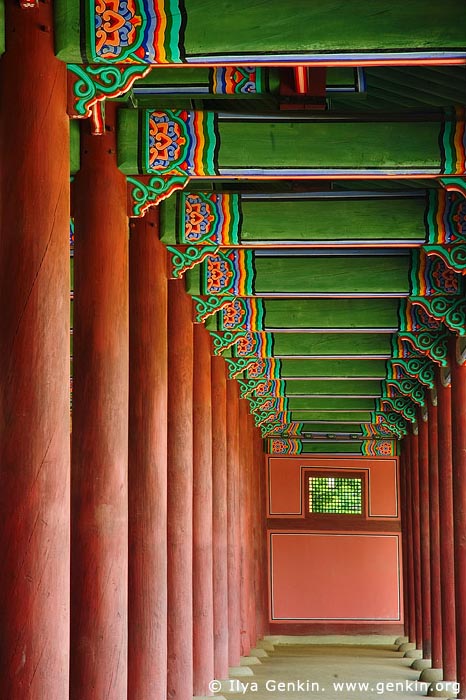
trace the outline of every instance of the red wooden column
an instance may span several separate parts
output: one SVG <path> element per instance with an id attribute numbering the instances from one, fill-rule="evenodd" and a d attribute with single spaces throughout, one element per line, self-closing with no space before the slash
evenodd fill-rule
<path id="1" fill-rule="evenodd" d="M 412 509 L 413 543 L 413 565 L 415 596 L 414 614 L 415 616 L 416 638 L 415 640 L 417 649 L 422 649 L 422 644 L 423 638 L 421 580 L 420 530 L 419 484 L 419 436 L 416 431 L 410 436 L 411 450 L 410 448 L 411 462 L 411 487 Z"/>
<path id="2" fill-rule="evenodd" d="M 241 583 L 240 610 L 241 632 L 241 656 L 249 656 L 251 646 L 250 641 L 250 632 L 249 621 L 250 609 L 249 605 L 251 569 L 250 563 L 252 554 L 250 544 L 251 540 L 250 487 L 251 489 L 248 431 L 249 406 L 246 399 L 239 399 L 239 433 L 241 437 L 240 464 L 240 511 L 241 533 L 241 554 L 240 563 Z"/>
<path id="3" fill-rule="evenodd" d="M 159 209 L 151 208 L 143 219 L 134 219 L 130 225 L 130 373 L 129 406 L 129 567 L 128 638 L 128 698 L 135 700 L 166 700 L 167 632 L 167 563 L 166 540 L 167 516 L 167 267 L 166 250 L 158 237 Z"/>
<path id="4" fill-rule="evenodd" d="M 402 559 L 403 571 L 403 588 L 404 610 L 404 632 L 409 638 L 409 614 L 410 610 L 409 599 L 409 551 L 408 514 L 407 495 L 408 497 L 407 484 L 408 456 L 407 452 L 408 448 L 407 438 L 401 442 L 401 452 L 399 461 L 400 477 L 401 526 L 403 544 L 402 549 L 403 555 Z"/>
<path id="5" fill-rule="evenodd" d="M 211 336 L 203 325 L 195 324 L 194 329 L 193 429 L 193 636 L 194 696 L 207 695 L 209 682 L 215 678 L 214 671 L 213 566 L 212 474 L 212 408 L 211 385 Z"/>
<path id="6" fill-rule="evenodd" d="M 168 650 L 167 697 L 179 700 L 188 700 L 193 695 L 193 596 L 192 592 L 193 476 L 193 342 L 192 299 L 186 294 L 184 280 L 170 280 L 168 294 L 168 532 L 167 536 L 168 556 Z"/>
<path id="7" fill-rule="evenodd" d="M 413 522 L 413 490 L 412 486 L 413 476 L 412 449 L 412 436 L 408 435 L 404 441 L 406 448 L 406 484 L 407 532 L 407 539 L 406 543 L 407 551 L 407 568 L 409 621 L 408 634 L 410 642 L 415 643 L 416 639 L 416 580 L 414 564 L 414 545 Z"/>
<path id="8" fill-rule="evenodd" d="M 257 519 L 256 515 L 258 507 L 256 489 L 256 467 L 254 445 L 254 419 L 251 413 L 248 413 L 248 429 L 247 442 L 249 465 L 249 499 L 250 521 L 250 557 L 249 561 L 250 571 L 249 610 L 249 630 L 250 646 L 255 647 L 257 640 L 257 620 L 256 599 L 257 593 L 256 564 L 257 546 L 256 548 Z"/>
<path id="9" fill-rule="evenodd" d="M 427 413 L 424 417 L 420 417 L 418 422 L 419 428 L 419 496 L 420 518 L 420 549 L 422 616 L 422 644 L 423 658 L 431 659 L 431 596 L 430 573 L 429 492 L 429 437 L 430 423 Z"/>
<path id="10" fill-rule="evenodd" d="M 126 214 L 126 181 L 116 165 L 116 107 L 112 104 L 107 106 L 105 136 L 91 136 L 89 122 L 82 123 L 81 142 L 81 168 L 74 183 L 75 246 L 74 261 L 74 374 L 71 500 L 72 508 L 71 549 L 71 635 L 70 696 L 72 700 L 89 700 L 104 696 L 110 700 L 125 700 L 127 689 L 128 496 L 128 393 L 129 389 L 128 254 L 128 222 Z"/>
<path id="11" fill-rule="evenodd" d="M 440 555 L 439 494 L 438 448 L 438 417 L 437 398 L 430 391 L 428 407 L 429 422 L 428 451 L 429 493 L 429 504 L 430 560 L 431 608 L 432 668 L 442 669 L 442 633 L 440 569 L 441 563 Z"/>
<path id="12" fill-rule="evenodd" d="M 460 684 L 459 698 L 466 698 L 466 539 L 465 535 L 466 531 L 466 364 L 460 365 L 452 351 L 451 362 L 451 414 L 452 436 L 453 490 L 454 514 L 455 587 L 456 625 L 456 636 L 457 680 Z"/>
<path id="13" fill-rule="evenodd" d="M 444 681 L 456 681 L 456 643 L 454 551 L 453 497 L 452 462 L 452 438 L 451 387 L 442 383 L 442 377 L 438 375 L 437 384 L 438 418 L 438 454 L 439 476 L 440 531 L 441 591 L 442 619 L 442 664 Z"/>
<path id="14" fill-rule="evenodd" d="M 265 479 L 263 441 L 259 428 L 255 428 L 254 434 L 255 454 L 255 465 L 257 481 L 257 548 L 258 552 L 257 557 L 257 579 L 256 606 L 258 618 L 258 627 L 257 632 L 259 640 L 268 633 L 268 617 L 267 610 L 268 606 L 267 587 L 267 565 L 266 532 L 265 525 L 266 521 L 265 496 Z"/>
<path id="15" fill-rule="evenodd" d="M 66 67 L 54 57 L 51 6 L 45 3 L 33 10 L 23 10 L 10 0 L 6 5 L 6 53 L 0 60 L 0 141 L 1 145 L 0 198 L 0 575 L 0 697 L 10 700 L 61 700 L 68 697 L 69 629 L 69 292 L 69 128 L 66 112 Z"/>
<path id="16" fill-rule="evenodd" d="M 214 590 L 214 659 L 215 679 L 228 679 L 229 658 L 228 643 L 228 552 L 227 529 L 228 525 L 227 506 L 227 441 L 226 364 L 223 357 L 212 357 L 212 428 L 213 432 L 212 451 L 213 475 L 213 546 L 214 574 L 213 578 Z"/>
<path id="17" fill-rule="evenodd" d="M 240 567 L 241 551 L 240 494 L 240 450 L 239 427 L 239 388 L 236 380 L 227 380 L 227 471 L 228 475 L 227 492 L 228 572 L 228 628 L 229 650 L 229 667 L 236 667 L 240 665 L 241 649 L 241 636 L 240 632 L 241 608 L 240 604 L 241 588 L 241 576 Z"/>

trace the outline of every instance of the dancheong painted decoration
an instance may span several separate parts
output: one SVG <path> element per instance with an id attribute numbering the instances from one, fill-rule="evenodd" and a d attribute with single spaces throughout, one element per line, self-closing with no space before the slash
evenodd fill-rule
<path id="1" fill-rule="evenodd" d="M 84 0 L 77 3 L 57 0 L 57 56 L 68 63 L 70 117 L 90 118 L 94 134 L 104 133 L 106 102 L 120 101 L 116 126 L 118 164 L 127 181 L 128 214 L 139 219 L 157 207 L 160 240 L 168 247 L 168 277 L 182 281 L 193 300 L 193 321 L 210 330 L 212 355 L 224 357 L 229 377 L 237 381 L 271 453 L 287 455 L 336 451 L 373 457 L 396 456 L 399 439 L 408 434 L 429 402 L 439 369 L 447 370 L 452 339 L 466 336 L 466 160 L 465 111 L 459 96 L 466 91 L 464 37 L 453 21 L 440 41 L 436 37 L 437 25 L 417 0 L 416 8 L 384 7 L 384 27 L 377 26 L 377 42 L 373 41 L 374 17 L 359 3 L 341 7 L 338 24 L 325 4 L 272 1 L 266 5 L 239 0 L 235 5 L 235 48 L 231 43 L 231 7 L 205 0 Z M 76 129 L 72 130 L 72 153 L 79 153 Z M 348 22 L 355 29 L 351 38 L 343 28 Z M 411 49 L 416 35 L 424 49 Z M 412 38 L 406 46 L 406 26 Z"/>

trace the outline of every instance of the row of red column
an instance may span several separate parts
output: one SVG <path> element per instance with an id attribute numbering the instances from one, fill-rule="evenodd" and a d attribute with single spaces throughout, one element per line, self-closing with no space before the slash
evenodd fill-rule
<path id="1" fill-rule="evenodd" d="M 1 140 L 3 159 L 0 175 L 0 300 L 0 431 L 1 435 L 0 544 L 0 695 L 11 700 L 96 700 L 190 700 L 193 695 L 209 695 L 209 680 L 225 677 L 267 630 L 262 441 L 235 382 L 227 378 L 225 359 L 212 356 L 210 336 L 203 326 L 193 324 L 192 302 L 180 280 L 169 280 L 166 252 L 158 237 L 156 209 L 128 226 L 125 179 L 116 166 L 115 106 L 107 107 L 105 135 L 94 138 L 84 122 L 81 141 L 81 167 L 73 184 L 73 213 L 75 221 L 72 445 L 69 439 L 70 272 L 69 257 L 70 186 L 66 67 L 54 58 L 49 2 L 30 13 L 7 2 L 7 48 L 0 62 Z"/>
<path id="2" fill-rule="evenodd" d="M 422 653 L 423 658 L 431 660 L 432 668 L 442 670 L 443 681 L 460 683 L 460 698 L 466 697 L 466 471 L 466 366 L 458 356 L 455 342 L 452 338 L 449 357 L 450 377 L 448 383 L 444 379 L 445 373 L 438 372 L 435 389 L 429 392 L 427 407 L 418 413 L 417 429 L 403 440 L 401 462 L 402 488 L 402 522 L 404 541 L 404 570 L 405 630 L 408 637 Z"/>

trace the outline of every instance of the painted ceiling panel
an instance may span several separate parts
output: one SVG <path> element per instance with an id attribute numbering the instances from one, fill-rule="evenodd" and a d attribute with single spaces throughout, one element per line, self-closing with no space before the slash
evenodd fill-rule
<path id="1" fill-rule="evenodd" d="M 357 356 L 370 356 L 374 355 L 382 358 L 391 356 L 391 348 L 390 337 L 385 334 L 366 333 L 350 334 L 323 333 L 319 334 L 306 334 L 298 333 L 290 334 L 276 333 L 274 337 L 274 352 L 276 357 L 299 355 L 304 357 L 333 356 L 350 357 Z"/>
<path id="2" fill-rule="evenodd" d="M 383 379 L 386 375 L 386 364 L 384 360 L 357 360 L 353 359 L 337 360 L 326 360 L 313 359 L 301 360 L 285 358 L 281 360 L 281 373 L 284 378 L 299 377 L 331 377 L 329 378 L 339 377 L 344 379 L 348 377 L 361 378 L 367 377 L 371 379 L 376 378 Z"/>
<path id="3" fill-rule="evenodd" d="M 379 199 L 340 199 L 332 198 L 330 207 L 326 199 L 292 199 L 256 200 L 243 197 L 241 205 L 242 211 L 242 241 L 253 243 L 257 240 L 278 241 L 282 240 L 313 241 L 366 240 L 376 241 L 385 239 L 408 240 L 417 240 L 424 238 L 424 224 L 425 202 L 423 198 L 410 198 L 406 197 Z"/>
<path id="4" fill-rule="evenodd" d="M 286 383 L 286 393 L 288 396 L 297 395 L 351 395 L 353 394 L 361 396 L 380 396 L 381 392 L 381 387 L 380 382 L 375 381 L 339 380 L 335 380 L 331 382 L 323 380 L 297 380 Z"/>
<path id="5" fill-rule="evenodd" d="M 408 256 L 365 257 L 361 256 L 345 257 L 255 257 L 256 276 L 255 287 L 257 294 L 278 293 L 349 294 L 390 293 L 400 295 L 409 294 L 409 275 L 410 260 Z"/>
<path id="6" fill-rule="evenodd" d="M 238 380 L 240 395 L 248 400 L 255 423 L 275 454 L 345 451 L 349 454 L 395 454 L 394 441 L 405 434 L 426 402 L 436 367 L 446 363 L 446 349 L 452 334 L 466 334 L 464 293 L 466 227 L 465 171 L 466 135 L 464 111 L 448 101 L 459 96 L 466 72 L 439 66 L 372 67 L 364 72 L 350 70 L 340 76 L 342 94 L 330 67 L 327 72 L 327 110 L 313 111 L 317 101 L 298 109 L 310 95 L 301 94 L 297 104 L 282 99 L 285 73 L 293 79 L 293 69 L 263 71 L 242 66 L 154 71 L 138 84 L 119 113 L 118 156 L 121 170 L 127 175 L 132 213 L 140 216 L 148 205 L 160 204 L 160 234 L 170 253 L 172 278 L 183 278 L 192 297 L 195 323 L 204 323 L 211 333 L 213 353 L 225 357 L 230 377 Z M 419 35 L 418 47 L 452 48 L 464 33 L 457 25 L 437 22 L 444 8 L 426 9 L 424 2 L 374 2 L 385 15 L 382 30 L 376 8 L 361 0 L 349 4 L 321 3 L 271 3 L 245 3 L 238 15 L 235 51 L 281 51 L 293 36 L 298 51 L 310 49 L 298 37 L 313 34 L 312 47 L 368 48 L 371 36 L 377 50 L 410 32 L 409 44 Z M 168 63 L 203 59 L 213 52 L 230 51 L 231 20 L 225 2 L 184 0 L 184 45 L 177 41 L 180 16 L 172 12 L 165 50 Z M 364 21 L 350 37 L 344 30 L 345 13 L 357 14 Z M 450 9 L 458 9 L 460 0 L 445 0 Z M 257 32 L 258 19 L 265 21 L 264 32 Z M 176 8 L 178 0 L 167 0 L 166 7 Z M 344 35 L 347 47 L 338 43 Z"/>
<path id="7" fill-rule="evenodd" d="M 371 328 L 381 328 L 396 329 L 398 325 L 398 314 L 399 300 L 389 298 L 361 299 L 344 299 L 266 299 L 265 304 L 265 316 L 264 321 L 265 329 L 293 328 L 312 329 L 326 328 L 331 329 Z"/>

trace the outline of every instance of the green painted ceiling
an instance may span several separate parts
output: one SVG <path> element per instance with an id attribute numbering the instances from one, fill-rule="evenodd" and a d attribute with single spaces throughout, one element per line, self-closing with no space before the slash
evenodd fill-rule
<path id="1" fill-rule="evenodd" d="M 286 452 L 393 453 L 395 440 L 407 431 L 416 407 L 423 403 L 429 382 L 444 355 L 433 356 L 432 345 L 441 337 L 444 343 L 454 328 L 446 310 L 464 296 L 461 265 L 441 255 L 447 243 L 464 244 L 456 215 L 462 195 L 444 191 L 440 177 L 446 155 L 439 150 L 454 119 L 454 109 L 466 96 L 466 66 L 447 66 L 347 68 L 327 69 L 326 112 L 280 111 L 280 70 L 269 69 L 267 88 L 253 95 L 213 95 L 208 68 L 154 69 L 145 79 L 136 82 L 130 99 L 120 111 L 119 160 L 122 170 L 131 177 L 143 172 L 140 123 L 145 110 L 203 109 L 220 112 L 216 147 L 221 166 L 242 171 L 233 176 L 207 175 L 192 178 L 183 191 L 176 192 L 161 203 L 161 237 L 173 256 L 175 275 L 184 276 L 187 291 L 193 295 L 198 320 L 211 330 L 215 352 L 226 357 L 231 377 L 236 378 L 264 435 Z M 279 177 L 248 176 L 247 168 L 333 168 L 326 177 L 300 179 L 288 172 Z M 258 38 L 257 27 L 243 26 L 239 44 Z M 198 17 L 197 34 L 187 32 L 187 42 L 207 41 Z M 444 299 L 444 316 L 424 300 Z M 406 11 L 415 28 L 424 11 Z M 455 331 L 464 334 L 464 307 Z M 391 178 L 376 174 L 382 168 L 394 168 Z M 225 238 L 216 240 L 207 234 L 220 229 Z M 278 30 L 268 39 L 288 41 Z M 219 31 L 230 18 L 217 16 Z M 76 133 L 72 133 L 72 152 L 76 154 Z M 214 51 L 216 36 L 208 36 Z"/>

